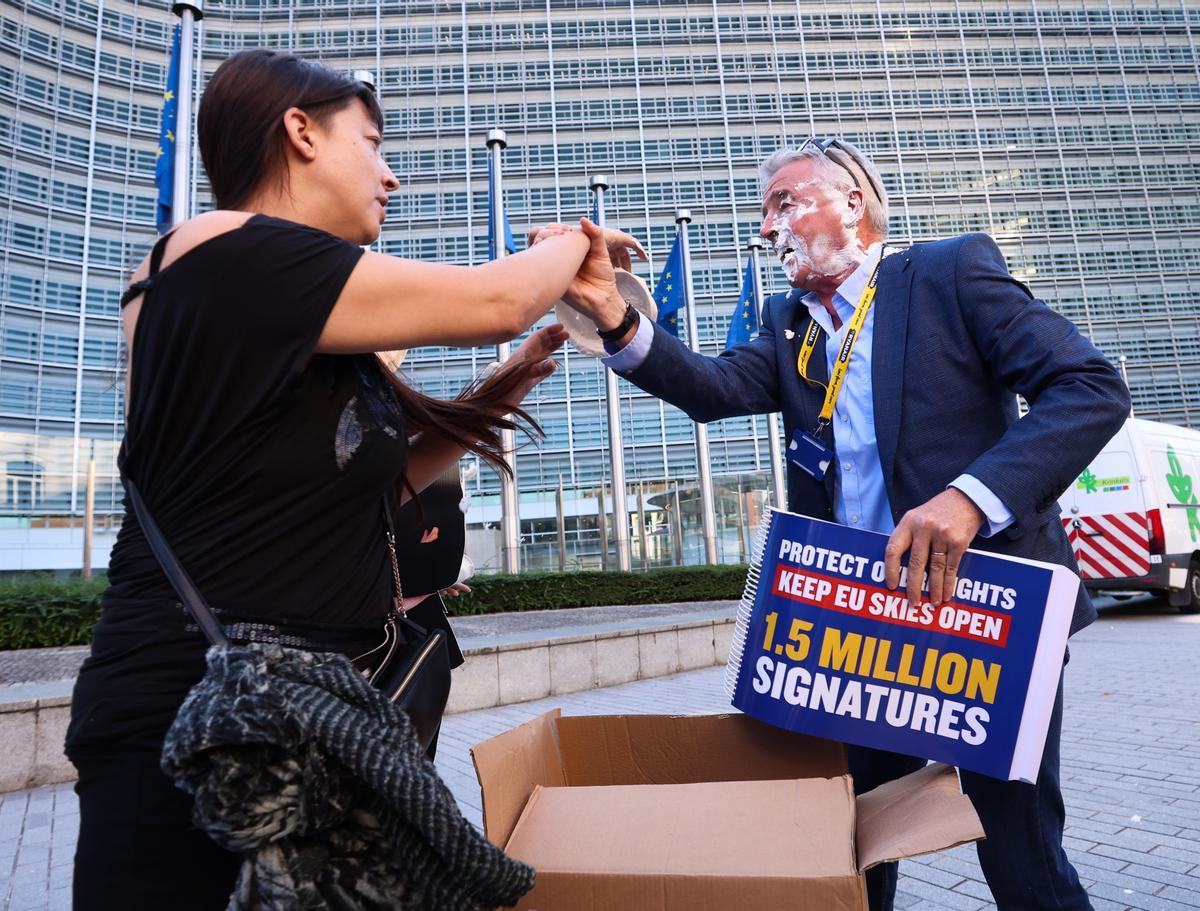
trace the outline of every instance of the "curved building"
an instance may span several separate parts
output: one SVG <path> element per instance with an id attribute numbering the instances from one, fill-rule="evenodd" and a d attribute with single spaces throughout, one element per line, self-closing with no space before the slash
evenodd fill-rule
<path id="1" fill-rule="evenodd" d="M 892 237 L 903 244 L 981 229 L 996 236 L 1014 274 L 1072 319 L 1112 358 L 1125 355 L 1138 416 L 1200 426 L 1200 97 L 1200 5 L 1177 0 L 804 0 L 722 3 L 675 0 L 476 0 L 453 2 L 235 0 L 210 3 L 198 40 L 201 80 L 229 53 L 251 46 L 289 48 L 339 67 L 374 71 L 387 119 L 385 150 L 401 182 L 379 248 L 395 255 L 467 263 L 486 259 L 487 199 L 484 136 L 492 126 L 506 129 L 505 198 L 514 231 L 590 212 L 588 175 L 608 174 L 607 218 L 646 239 L 655 261 L 641 272 L 652 284 L 672 241 L 674 208 L 689 207 L 700 343 L 714 354 L 723 342 L 759 209 L 756 163 L 776 147 L 812 136 L 846 136 L 876 158 L 892 196 Z M 123 378 L 117 300 L 123 277 L 154 239 L 154 161 L 172 15 L 163 5 L 115 0 L 7 0 L 0 11 L 0 439 L 2 567 L 74 565 L 87 461 L 96 455 L 99 524 L 120 512 L 114 460 L 121 432 Z M 557 552 L 556 486 L 567 489 L 569 546 L 583 563 L 599 561 L 595 496 L 608 476 L 604 381 L 598 364 L 568 352 L 564 369 L 540 387 L 534 409 L 548 434 L 541 446 L 522 448 L 518 461 L 527 565 L 543 565 Z M 626 476 L 646 485 L 650 513 L 697 476 L 691 426 L 686 416 L 620 382 Z M 767 488 L 766 421 L 747 418 L 711 426 L 712 473 L 724 489 L 722 559 L 738 559 L 745 548 L 746 490 Z M 495 355 L 489 350 L 412 352 L 405 370 L 427 393 L 452 395 Z M 485 470 L 470 484 L 474 525 L 498 523 L 497 479 Z M 780 271 L 767 261 L 767 289 L 782 287 Z M 700 545 L 693 535 L 677 543 L 694 560 Z M 651 515 L 648 540 L 665 536 Z"/>

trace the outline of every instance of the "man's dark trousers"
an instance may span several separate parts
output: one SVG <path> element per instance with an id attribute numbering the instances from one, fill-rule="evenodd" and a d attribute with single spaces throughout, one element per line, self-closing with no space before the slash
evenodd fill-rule
<path id="1" fill-rule="evenodd" d="M 1065 817 L 1060 784 L 1060 744 L 1063 698 L 1061 678 L 1046 739 L 1037 785 L 1000 780 L 964 770 L 959 771 L 963 790 L 970 798 L 989 837 L 976 844 L 980 863 L 999 911 L 1091 911 L 1092 905 L 1061 845 Z M 849 764 L 857 794 L 925 766 L 925 760 L 883 751 L 849 745 Z M 878 866 L 866 873 L 870 911 L 891 911 L 897 884 L 897 862 Z"/>

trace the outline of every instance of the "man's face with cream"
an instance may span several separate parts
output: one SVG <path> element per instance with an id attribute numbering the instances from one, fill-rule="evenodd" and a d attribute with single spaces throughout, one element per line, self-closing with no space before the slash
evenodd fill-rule
<path id="1" fill-rule="evenodd" d="M 815 174 L 814 161 L 801 159 L 787 164 L 773 175 L 764 193 L 761 236 L 770 244 L 792 287 L 811 290 L 857 266 L 865 257 L 865 245 L 859 238 L 859 228 L 864 216 L 862 192 L 849 183 L 831 183 L 821 174 Z"/>

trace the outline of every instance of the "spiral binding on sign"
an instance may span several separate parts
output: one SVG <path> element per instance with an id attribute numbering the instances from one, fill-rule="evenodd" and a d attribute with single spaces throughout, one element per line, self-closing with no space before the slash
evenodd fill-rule
<path id="1" fill-rule="evenodd" d="M 767 519 L 761 523 L 752 545 L 752 552 L 746 583 L 736 616 L 726 668 L 724 682 L 726 693 L 732 699 L 738 682 L 749 626 L 755 603 L 766 545 L 777 509 L 768 506 Z"/>

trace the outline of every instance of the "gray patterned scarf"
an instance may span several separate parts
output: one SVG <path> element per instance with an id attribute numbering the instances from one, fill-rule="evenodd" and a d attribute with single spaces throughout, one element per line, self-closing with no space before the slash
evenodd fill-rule
<path id="1" fill-rule="evenodd" d="M 374 911 L 378 909 L 486 909 L 512 905 L 533 886 L 534 870 L 509 858 L 463 818 L 450 792 L 422 752 L 408 718 L 368 685 L 345 656 L 264 645 L 209 649 L 206 675 L 189 693 L 167 735 L 162 756 L 162 770 L 195 797 L 194 819 L 220 846 L 245 856 L 228 911 Z"/>

